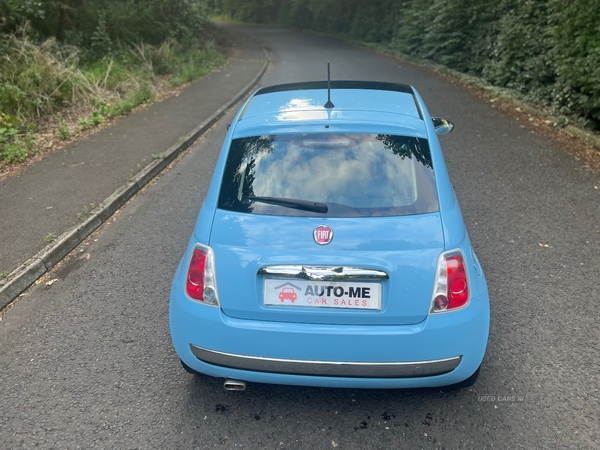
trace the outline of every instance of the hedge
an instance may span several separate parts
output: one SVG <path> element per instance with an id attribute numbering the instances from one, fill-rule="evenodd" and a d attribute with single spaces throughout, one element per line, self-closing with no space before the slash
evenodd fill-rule
<path id="1" fill-rule="evenodd" d="M 596 0 L 207 0 L 207 6 L 212 13 L 243 21 L 287 26 L 340 35 L 348 38 L 387 46 L 390 51 L 433 61 L 453 69 L 481 77 L 493 85 L 513 89 L 529 100 L 543 104 L 558 113 L 579 118 L 580 122 L 596 130 L 600 130 L 600 9 Z"/>

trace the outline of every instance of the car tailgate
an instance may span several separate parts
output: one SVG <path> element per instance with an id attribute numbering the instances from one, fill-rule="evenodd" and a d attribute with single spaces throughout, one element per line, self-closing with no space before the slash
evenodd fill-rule
<path id="1" fill-rule="evenodd" d="M 326 324 L 414 324 L 425 320 L 430 306 L 437 260 L 444 247 L 442 228 L 439 213 L 393 217 L 337 218 L 296 217 L 247 214 L 217 210 L 212 227 L 210 244 L 214 251 L 220 304 L 223 312 L 232 317 L 258 320 Z M 326 245 L 317 244 L 312 234 L 318 226 L 329 226 L 333 232 L 333 239 Z"/>

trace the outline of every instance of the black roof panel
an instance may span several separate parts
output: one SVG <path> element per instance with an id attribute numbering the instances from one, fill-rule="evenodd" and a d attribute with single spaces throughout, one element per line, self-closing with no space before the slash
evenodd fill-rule
<path id="1" fill-rule="evenodd" d="M 336 81 L 331 81 L 330 89 L 358 89 L 379 90 L 400 92 L 413 94 L 413 90 L 411 86 L 402 84 L 387 82 L 359 81 L 354 81 L 338 80 Z M 309 82 L 301 82 L 275 85 L 262 88 L 257 91 L 255 95 L 267 94 L 268 93 L 289 91 L 298 90 L 306 90 L 327 89 L 327 81 L 311 81 Z"/>

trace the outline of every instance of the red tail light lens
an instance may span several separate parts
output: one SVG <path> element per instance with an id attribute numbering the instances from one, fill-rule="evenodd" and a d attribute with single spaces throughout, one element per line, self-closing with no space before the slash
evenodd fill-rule
<path id="1" fill-rule="evenodd" d="M 188 271 L 186 286 L 187 294 L 194 299 L 203 301 L 204 281 L 204 275 L 207 256 L 207 252 L 201 249 L 195 249 L 192 255 Z"/>
<path id="2" fill-rule="evenodd" d="M 454 310 L 465 306 L 469 299 L 469 288 L 464 257 L 461 251 L 454 251 L 443 254 L 438 262 L 437 274 L 431 308 L 431 312 L 442 312 Z"/>
<path id="3" fill-rule="evenodd" d="M 186 284 L 185 288 L 188 295 L 194 299 L 208 304 L 218 306 L 218 300 L 215 278 L 213 254 L 210 247 L 198 246 L 193 251 L 189 265 L 186 280 Z"/>
<path id="4" fill-rule="evenodd" d="M 447 309 L 459 308 L 463 306 L 468 302 L 469 294 L 467 279 L 464 262 L 462 256 L 458 255 L 445 258 L 447 269 L 447 279 L 448 291 L 447 295 L 449 301 Z"/>

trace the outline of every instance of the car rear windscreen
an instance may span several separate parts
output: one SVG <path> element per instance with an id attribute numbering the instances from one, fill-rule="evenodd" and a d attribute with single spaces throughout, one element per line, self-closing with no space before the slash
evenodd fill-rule
<path id="1" fill-rule="evenodd" d="M 438 201 L 430 152 L 427 140 L 422 138 L 376 134 L 288 134 L 256 136 L 236 139 L 232 141 L 223 177 L 219 199 L 219 208 L 239 212 L 270 215 L 346 217 L 391 216 L 420 214 L 438 211 Z"/>

